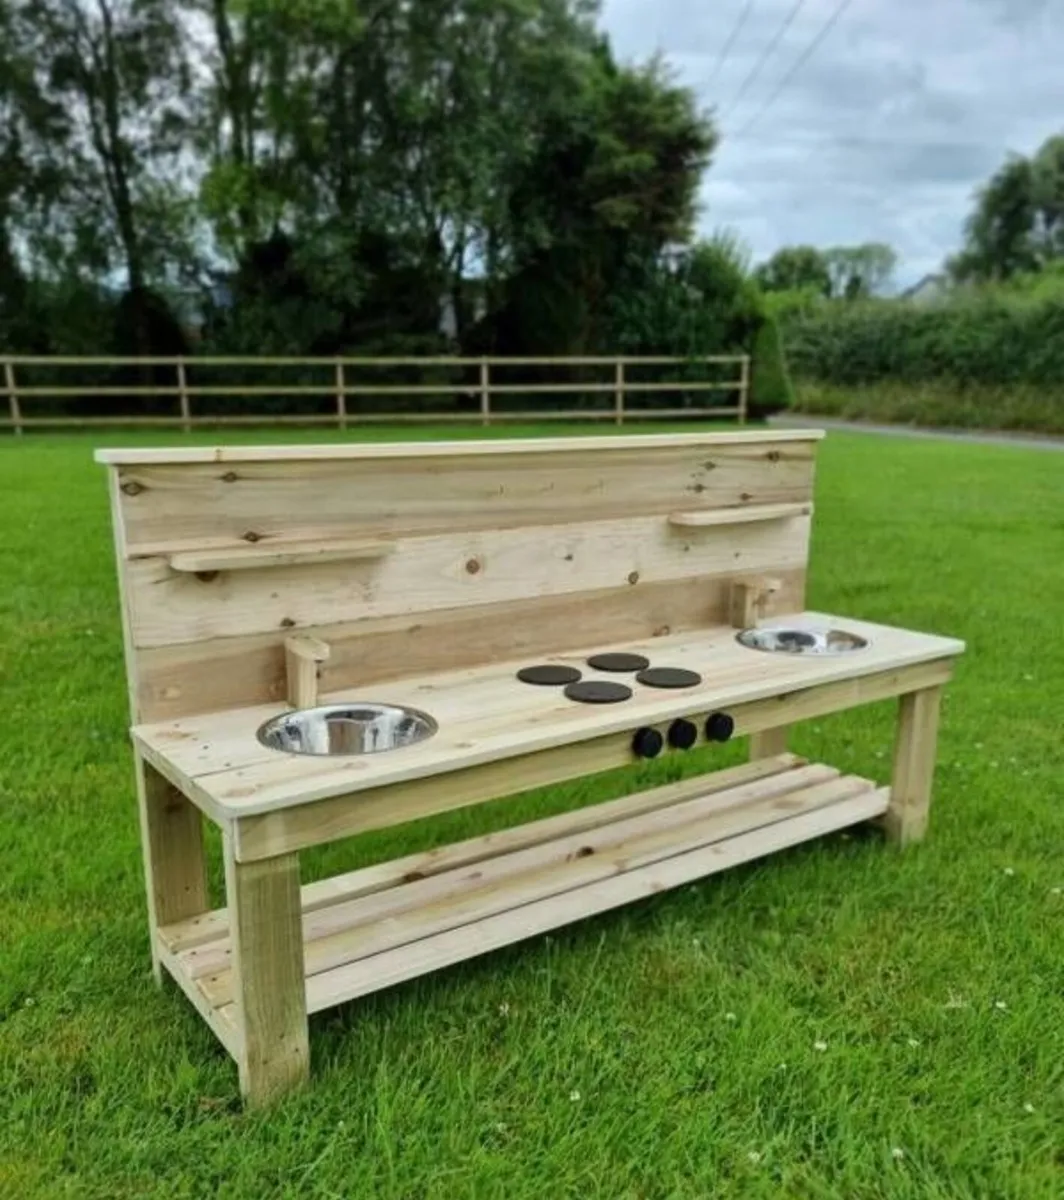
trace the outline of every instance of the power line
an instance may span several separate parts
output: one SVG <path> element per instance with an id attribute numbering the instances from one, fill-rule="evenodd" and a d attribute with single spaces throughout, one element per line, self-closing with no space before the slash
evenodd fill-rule
<path id="1" fill-rule="evenodd" d="M 788 71 L 764 104 L 742 128 L 737 136 L 741 138 L 745 137 L 754 125 L 769 111 L 801 69 L 809 60 L 855 0 L 841 0 L 818 33 Z"/>
<path id="2" fill-rule="evenodd" d="M 797 0 L 773 37 L 769 42 L 738 90 L 727 111 L 729 114 L 735 110 L 749 89 L 758 78 L 773 53 L 805 4 L 806 0 Z"/>
<path id="3" fill-rule="evenodd" d="M 707 85 L 715 81 L 744 28 L 752 12 L 756 0 L 747 0 L 721 50 L 711 74 L 707 80 Z"/>

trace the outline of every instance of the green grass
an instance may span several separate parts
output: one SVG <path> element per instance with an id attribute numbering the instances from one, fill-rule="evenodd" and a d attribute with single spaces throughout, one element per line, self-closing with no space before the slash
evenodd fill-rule
<path id="1" fill-rule="evenodd" d="M 1036 385 L 960 386 L 941 380 L 922 383 L 886 382 L 857 385 L 839 385 L 810 380 L 798 380 L 795 384 L 794 411 L 848 419 L 922 426 L 1064 435 L 1064 389 Z"/>
<path id="2" fill-rule="evenodd" d="M 805 847 L 395 989 L 312 1020 L 313 1086 L 264 1115 L 240 1111 L 233 1065 L 176 990 L 156 991 L 149 971 L 111 545 L 102 470 L 92 465 L 89 437 L 0 440 L 0 1197 L 132 1197 L 661 1198 L 1059 1197 L 1064 1194 L 1064 751 L 1062 747 L 1064 474 L 1054 457 L 1016 450 L 831 436 L 822 446 L 810 606 L 967 638 L 970 646 L 947 697 L 931 837 L 904 854 L 859 831 Z M 658 766 L 480 808 L 307 856 L 308 876 L 628 789 L 665 774 Z M 878 706 L 800 728 L 797 750 L 882 779 L 889 766 L 891 708 Z M 713 761 L 735 761 L 738 745 Z"/>

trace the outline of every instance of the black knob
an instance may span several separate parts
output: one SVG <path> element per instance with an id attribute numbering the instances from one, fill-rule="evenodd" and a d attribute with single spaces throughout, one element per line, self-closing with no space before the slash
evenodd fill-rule
<path id="1" fill-rule="evenodd" d="M 638 757 L 650 759 L 657 757 L 662 751 L 664 744 L 664 740 L 660 732 L 650 727 L 644 727 L 637 730 L 633 738 L 632 747 L 633 751 Z"/>
<path id="2" fill-rule="evenodd" d="M 734 720 L 730 715 L 723 713 L 713 713 L 706 720 L 706 736 L 709 741 L 725 743 L 732 737 L 734 730 Z"/>
<path id="3" fill-rule="evenodd" d="M 671 748 L 682 750 L 689 750 L 696 743 L 698 736 L 698 730 L 694 723 L 685 719 L 677 719 L 670 726 L 667 732 L 667 739 Z"/>

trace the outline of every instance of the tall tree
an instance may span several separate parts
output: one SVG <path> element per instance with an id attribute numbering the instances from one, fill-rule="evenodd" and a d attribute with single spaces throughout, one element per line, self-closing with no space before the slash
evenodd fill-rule
<path id="1" fill-rule="evenodd" d="M 831 282 L 831 295 L 836 298 L 854 300 L 867 298 L 883 291 L 889 284 L 897 265 L 897 255 L 893 248 L 883 243 L 866 243 L 851 247 L 835 247 L 824 252 L 824 257 Z"/>
<path id="2" fill-rule="evenodd" d="M 1007 162 L 978 194 L 975 210 L 966 222 L 964 248 L 948 264 L 949 272 L 959 281 L 1005 279 L 1017 273 L 1034 269 L 1038 260 L 1032 237 L 1035 221 L 1034 174 L 1030 160 L 1017 156 Z"/>
<path id="3" fill-rule="evenodd" d="M 756 269 L 755 278 L 764 291 L 773 292 L 796 290 L 811 290 L 828 298 L 832 293 L 833 281 L 826 253 L 809 244 L 782 248 Z"/>
<path id="4" fill-rule="evenodd" d="M 77 186 L 76 199 L 66 214 L 72 252 L 123 270 L 131 290 L 139 290 L 163 270 L 166 258 L 186 231 L 173 228 L 180 206 L 180 156 L 185 147 L 185 96 L 190 81 L 184 54 L 183 26 L 174 5 L 166 0 L 18 0 L 18 15 L 33 54 L 37 84 L 44 99 L 63 110 L 71 127 L 65 167 Z"/>

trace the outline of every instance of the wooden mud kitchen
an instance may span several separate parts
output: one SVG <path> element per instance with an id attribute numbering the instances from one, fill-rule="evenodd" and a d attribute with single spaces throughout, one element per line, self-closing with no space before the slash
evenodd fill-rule
<path id="1" fill-rule="evenodd" d="M 900 842 L 921 838 L 927 823 L 941 694 L 962 642 L 803 610 L 818 432 L 750 432 L 449 443 L 110 450 L 96 454 L 108 468 L 120 584 L 153 960 L 157 977 L 170 973 L 236 1061 L 247 1101 L 262 1104 L 308 1077 L 308 1014 L 816 837 L 875 818 Z M 301 886 L 299 852 L 314 845 L 739 736 L 750 736 L 749 763 Z M 789 755 L 786 732 L 793 723 L 891 697 L 900 700 L 890 787 Z M 222 830 L 227 905 L 211 908 L 205 867 L 203 819 Z"/>

